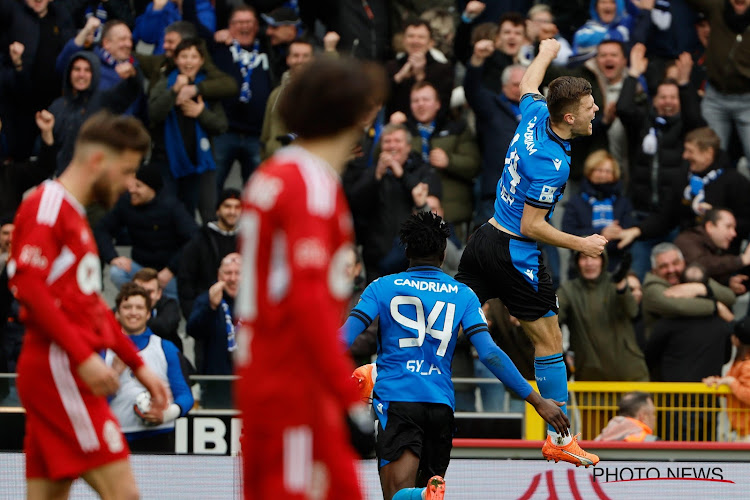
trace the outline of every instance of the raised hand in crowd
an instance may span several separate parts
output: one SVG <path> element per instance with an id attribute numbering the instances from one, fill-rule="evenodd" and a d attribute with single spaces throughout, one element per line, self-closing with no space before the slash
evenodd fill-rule
<path id="1" fill-rule="evenodd" d="M 76 45 L 83 47 L 89 46 L 93 43 L 95 32 L 101 25 L 101 20 L 95 16 L 91 16 L 87 19 L 86 23 L 76 36 L 74 40 Z"/>
<path id="2" fill-rule="evenodd" d="M 467 3 L 463 12 L 463 15 L 469 19 L 473 20 L 483 13 L 486 8 L 486 3 L 476 0 L 472 0 Z"/>
<path id="3" fill-rule="evenodd" d="M 683 85 L 687 84 L 690 80 L 692 69 L 694 64 L 693 59 L 691 54 L 687 52 L 682 52 L 679 56 L 675 61 L 675 65 L 677 69 L 678 75 L 677 80 L 679 85 Z"/>
<path id="4" fill-rule="evenodd" d="M 474 50 L 470 61 L 473 66 L 481 66 L 487 58 L 491 56 L 495 49 L 493 40 L 484 39 L 476 42 L 474 46 Z"/>
<path id="5" fill-rule="evenodd" d="M 114 69 L 117 73 L 121 79 L 127 79 L 132 77 L 136 75 L 136 70 L 133 64 L 126 62 L 117 63 Z"/>
<path id="6" fill-rule="evenodd" d="M 645 56 L 646 52 L 646 46 L 641 43 L 636 43 L 631 50 L 630 55 L 630 63 L 628 72 L 631 77 L 638 78 L 644 74 L 648 66 L 648 60 Z"/>
<path id="7" fill-rule="evenodd" d="M 336 52 L 337 46 L 340 40 L 340 35 L 336 32 L 330 31 L 325 34 L 323 38 L 324 52 Z"/>
<path id="8" fill-rule="evenodd" d="M 41 133 L 41 137 L 45 144 L 52 146 L 54 144 L 53 129 L 55 123 L 55 119 L 53 114 L 46 110 L 41 110 L 36 113 L 35 118 L 36 124 Z"/>
<path id="9" fill-rule="evenodd" d="M 427 183 L 421 182 L 412 188 L 411 194 L 415 207 L 420 208 L 424 207 L 427 203 L 427 199 L 429 194 L 429 187 Z"/>
<path id="10" fill-rule="evenodd" d="M 11 60 L 13 64 L 16 69 L 21 69 L 22 65 L 22 56 L 24 52 L 25 48 L 23 43 L 15 41 L 9 45 L 9 53 Z"/>
<path id="11" fill-rule="evenodd" d="M 407 119 L 406 114 L 400 111 L 396 111 L 390 116 L 389 123 L 396 124 L 403 124 L 407 122 Z"/>

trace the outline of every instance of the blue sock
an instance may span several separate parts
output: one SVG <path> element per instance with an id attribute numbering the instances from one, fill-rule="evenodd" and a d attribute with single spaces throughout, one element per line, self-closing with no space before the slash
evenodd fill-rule
<path id="1" fill-rule="evenodd" d="M 535 375 L 540 394 L 545 398 L 550 398 L 556 401 L 566 403 L 568 398 L 567 383 L 567 374 L 562 353 L 549 356 L 539 357 L 535 358 Z M 557 431 L 548 423 L 548 430 L 553 433 Z M 567 416 L 567 406 L 565 405 L 560 408 Z"/>
<path id="2" fill-rule="evenodd" d="M 398 491 L 392 498 L 392 500 L 422 500 L 422 491 L 426 488 L 405 488 Z"/>

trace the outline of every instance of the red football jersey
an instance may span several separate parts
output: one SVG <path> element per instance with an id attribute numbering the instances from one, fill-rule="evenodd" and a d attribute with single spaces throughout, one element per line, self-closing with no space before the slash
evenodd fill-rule
<path id="1" fill-rule="evenodd" d="M 56 343 L 69 357 L 74 367 L 93 353 L 109 348 L 113 349 L 124 362 L 135 369 L 143 364 L 131 341 L 122 333 L 119 325 L 100 295 L 102 283 L 100 261 L 94 237 L 87 221 L 84 207 L 57 181 L 47 181 L 22 203 L 16 216 L 11 257 L 8 263 L 9 286 L 21 305 L 21 318 L 26 327 L 22 356 L 47 356 L 51 344 Z"/>
<path id="2" fill-rule="evenodd" d="M 338 175 L 327 162 L 299 147 L 292 146 L 284 149 L 263 165 L 250 179 L 243 195 L 243 210 L 240 223 L 241 252 L 243 260 L 235 312 L 239 320 L 235 367 L 240 378 L 237 395 L 240 408 L 280 397 L 299 402 L 306 401 L 323 409 L 327 400 L 343 411 L 358 400 L 355 386 L 351 381 L 352 366 L 337 332 L 344 318 L 344 309 L 351 294 L 352 284 L 345 271 L 352 254 L 352 220 Z"/>

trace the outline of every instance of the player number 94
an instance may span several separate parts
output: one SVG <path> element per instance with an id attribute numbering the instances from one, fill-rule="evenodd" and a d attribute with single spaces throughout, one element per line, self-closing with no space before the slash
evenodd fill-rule
<path id="1" fill-rule="evenodd" d="M 399 348 L 421 347 L 427 334 L 440 341 L 436 354 L 441 357 L 445 355 L 447 348 L 452 336 L 452 330 L 455 313 L 455 304 L 437 301 L 432 309 L 426 317 L 423 305 L 419 298 L 411 296 L 394 296 L 390 303 L 390 310 L 392 318 L 398 323 L 405 327 L 417 331 L 417 337 L 399 338 Z M 403 315 L 399 310 L 399 306 L 414 306 L 416 310 L 416 319 L 412 319 Z M 442 330 L 435 328 L 435 323 L 441 314 L 444 308 L 446 312 Z"/>

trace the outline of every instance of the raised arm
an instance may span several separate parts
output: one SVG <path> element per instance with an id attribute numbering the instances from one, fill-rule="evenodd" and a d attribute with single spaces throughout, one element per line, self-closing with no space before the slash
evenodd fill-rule
<path id="1" fill-rule="evenodd" d="M 551 63 L 557 56 L 561 44 L 553 38 L 540 41 L 539 53 L 526 70 L 520 84 L 521 96 L 530 93 L 540 93 L 539 89 L 547 69 Z"/>

